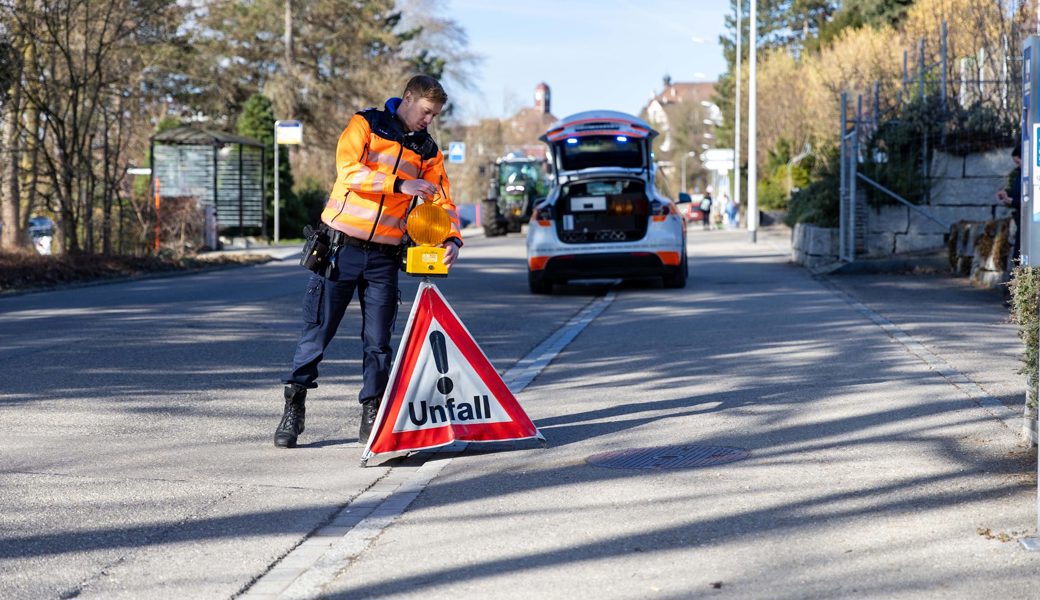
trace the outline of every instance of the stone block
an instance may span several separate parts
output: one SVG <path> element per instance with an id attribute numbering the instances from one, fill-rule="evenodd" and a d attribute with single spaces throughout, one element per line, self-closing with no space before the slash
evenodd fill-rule
<path id="1" fill-rule="evenodd" d="M 970 280 L 976 286 L 987 288 L 992 288 L 1005 283 L 1008 281 L 1008 274 L 1003 271 L 978 270 L 972 273 Z"/>
<path id="2" fill-rule="evenodd" d="M 866 236 L 865 245 L 865 251 L 867 257 L 891 256 L 895 251 L 895 240 L 896 234 L 893 232 L 886 232 L 882 233 L 871 233 Z"/>
<path id="3" fill-rule="evenodd" d="M 873 233 L 898 233 L 906 232 L 909 224 L 909 208 L 901 204 L 899 205 L 886 205 L 873 209 L 868 212 L 868 232 Z"/>
<path id="4" fill-rule="evenodd" d="M 905 232 L 908 236 L 921 235 L 946 234 L 949 230 L 949 222 L 955 222 L 960 219 L 948 219 L 933 207 L 921 207 L 930 215 L 938 221 L 938 223 L 920 213 L 915 211 L 910 211 L 909 225 Z"/>
<path id="5" fill-rule="evenodd" d="M 932 181 L 930 192 L 930 205 L 992 205 L 996 203 L 996 192 L 1006 186 L 1006 177 L 992 176 L 994 177 L 980 177 L 957 179 L 940 179 Z"/>
<path id="6" fill-rule="evenodd" d="M 947 233 L 950 225 L 961 221 L 980 222 L 992 220 L 992 206 L 922 206 L 921 208 L 944 225 L 940 225 L 919 213 L 911 210 L 910 223 L 906 233 L 911 234 L 926 233 L 924 234 Z"/>
<path id="7" fill-rule="evenodd" d="M 808 226 L 806 245 L 802 247 L 810 256 L 837 257 L 837 242 L 838 240 L 837 229 Z"/>
<path id="8" fill-rule="evenodd" d="M 933 178 L 963 178 L 965 158 L 939 151 L 934 152 L 930 167 L 929 175 Z"/>
<path id="9" fill-rule="evenodd" d="M 952 267 L 955 274 L 961 276 L 969 276 L 971 272 L 972 259 L 970 257 L 958 256 L 956 262 Z"/>
<path id="10" fill-rule="evenodd" d="M 1005 179 L 1014 167 L 1011 157 L 1012 147 L 1001 149 L 997 149 L 981 153 L 970 154 L 964 158 L 964 177 L 997 177 Z"/>
<path id="11" fill-rule="evenodd" d="M 822 228 L 807 224 L 799 223 L 795 227 L 792 233 L 792 260 L 796 263 L 810 267 L 837 261 L 837 252 L 838 230 L 833 228 Z"/>
<path id="12" fill-rule="evenodd" d="M 975 248 L 979 235 L 981 235 L 985 228 L 985 222 L 979 222 L 961 221 L 950 229 L 956 230 L 956 255 L 962 258 L 966 258 L 970 261 L 975 253 Z"/>
<path id="13" fill-rule="evenodd" d="M 802 223 L 796 223 L 791 234 L 791 245 L 792 251 L 801 250 L 803 247 L 803 243 L 805 231 L 805 225 Z"/>
<path id="14" fill-rule="evenodd" d="M 945 246 L 944 234 L 920 234 L 916 235 L 906 234 L 895 234 L 895 253 L 917 252 L 916 251 L 939 249 Z"/>

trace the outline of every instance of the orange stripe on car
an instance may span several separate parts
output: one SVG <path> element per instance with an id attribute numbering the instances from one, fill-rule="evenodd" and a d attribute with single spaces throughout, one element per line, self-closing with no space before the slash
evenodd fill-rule
<path id="1" fill-rule="evenodd" d="M 533 271 L 544 270 L 549 259 L 549 257 L 529 257 L 529 269 Z"/>
<path id="2" fill-rule="evenodd" d="M 676 252 L 658 251 L 656 253 L 664 265 L 674 266 L 678 266 L 680 263 L 680 253 Z"/>

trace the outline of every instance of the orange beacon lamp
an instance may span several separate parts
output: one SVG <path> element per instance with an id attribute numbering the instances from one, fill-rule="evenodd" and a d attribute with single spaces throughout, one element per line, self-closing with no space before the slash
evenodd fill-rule
<path id="1" fill-rule="evenodd" d="M 451 233 L 451 222 L 447 213 L 442 207 L 426 202 L 415 207 L 408 215 L 406 229 L 409 236 L 417 245 L 407 249 L 405 271 L 412 276 L 437 277 L 446 277 L 449 269 L 443 262 L 445 255 L 445 249 L 440 247 Z"/>

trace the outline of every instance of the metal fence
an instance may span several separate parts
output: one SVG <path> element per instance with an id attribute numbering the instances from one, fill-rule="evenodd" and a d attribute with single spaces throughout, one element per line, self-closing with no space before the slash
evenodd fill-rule
<path id="1" fill-rule="evenodd" d="M 854 111 L 848 91 L 841 94 L 839 150 L 839 260 L 853 262 L 865 250 L 868 209 L 864 200 L 864 190 L 870 189 L 887 198 L 905 205 L 911 210 L 947 229 L 950 225 L 939 220 L 925 208 L 895 192 L 862 172 L 866 152 L 870 149 L 870 141 L 883 124 L 897 122 L 902 111 L 910 102 L 937 98 L 940 109 L 935 116 L 939 134 L 939 145 L 945 148 L 951 96 L 960 108 L 979 103 L 992 105 L 1002 116 L 1017 116 L 1021 105 L 1021 83 L 1010 66 L 1018 56 L 1007 39 L 1002 49 L 1001 70 L 996 78 L 988 77 L 983 65 L 986 49 L 977 50 L 974 57 L 962 57 L 959 62 L 960 77 L 951 82 L 949 65 L 948 30 L 945 21 L 941 27 L 937 60 L 928 62 L 926 39 L 919 39 L 916 50 L 916 70 L 911 72 L 908 51 L 903 52 L 902 79 L 883 87 L 882 81 L 875 81 L 865 107 L 864 94 L 856 94 Z M 926 180 L 930 175 L 930 155 L 935 149 L 929 135 L 921 135 L 921 177 Z M 998 94 L 987 93 L 991 86 L 998 90 Z"/>

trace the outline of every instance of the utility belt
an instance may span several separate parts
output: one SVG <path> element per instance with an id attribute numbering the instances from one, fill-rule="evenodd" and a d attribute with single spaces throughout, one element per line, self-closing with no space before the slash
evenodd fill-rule
<path id="1" fill-rule="evenodd" d="M 388 256 L 397 256 L 401 251 L 401 246 L 362 240 L 348 235 L 323 224 L 322 228 L 326 230 L 331 244 L 335 247 L 349 246 L 379 252 Z"/>
<path id="2" fill-rule="evenodd" d="M 340 247 L 349 246 L 381 253 L 392 258 L 400 258 L 402 246 L 367 241 L 352 237 L 323 224 L 316 229 L 308 225 L 303 231 L 306 238 L 300 262 L 301 266 L 315 273 L 328 277 L 334 267 L 335 255 Z"/>

